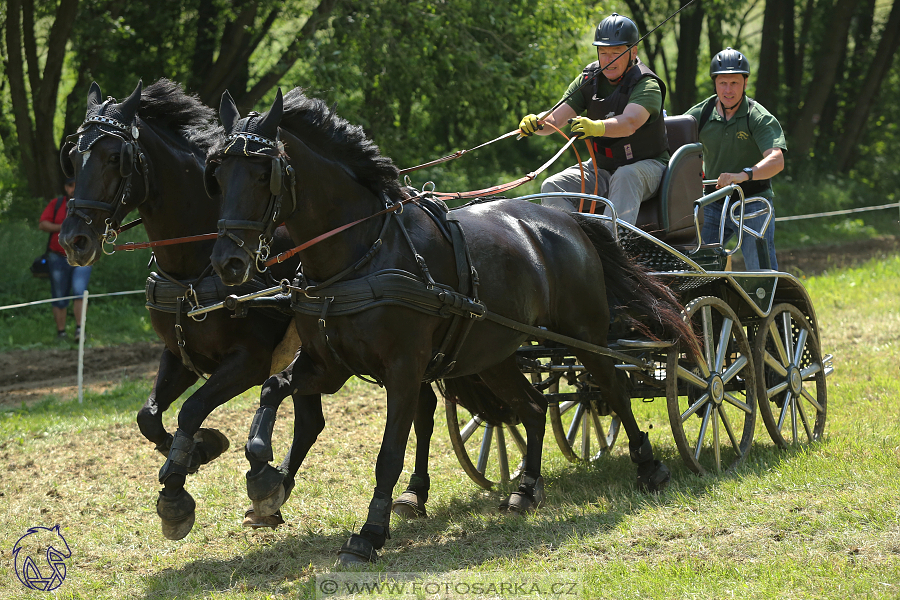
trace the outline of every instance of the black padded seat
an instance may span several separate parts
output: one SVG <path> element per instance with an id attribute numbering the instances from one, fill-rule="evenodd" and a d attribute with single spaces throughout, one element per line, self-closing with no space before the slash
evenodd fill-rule
<path id="1" fill-rule="evenodd" d="M 694 117 L 686 115 L 665 117 L 665 122 L 671 156 L 668 167 L 665 172 L 656 195 L 642 202 L 636 223 L 638 227 L 670 245 L 689 245 L 697 242 L 693 216 L 693 202 L 703 196 L 702 146 L 699 142 L 698 125 Z M 699 216 L 702 226 L 702 211 Z"/>

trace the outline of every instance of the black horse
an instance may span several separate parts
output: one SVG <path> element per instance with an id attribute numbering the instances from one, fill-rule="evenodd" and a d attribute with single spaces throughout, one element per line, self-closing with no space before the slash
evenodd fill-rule
<path id="1" fill-rule="evenodd" d="M 199 302 L 210 304 L 235 291 L 222 285 L 209 266 L 214 240 L 156 247 L 154 254 L 158 273 L 148 278 L 148 305 L 153 328 L 166 345 L 152 392 L 136 417 L 141 432 L 167 458 L 159 477 L 164 486 L 156 505 L 165 537 L 179 540 L 188 534 L 194 521 L 195 502 L 184 488 L 185 476 L 222 454 L 230 445 L 226 436 L 215 429 L 200 428 L 213 409 L 257 384 L 290 363 L 299 344 L 288 315 L 257 310 L 250 311 L 245 318 L 234 318 L 225 310 L 212 312 L 197 321 L 185 314 Z M 111 98 L 104 100 L 96 82 L 90 87 L 85 123 L 63 148 L 60 161 L 66 174 L 77 175 L 75 192 L 59 238 L 72 264 L 91 265 L 101 257 L 104 243 L 129 212 L 138 209 L 150 241 L 215 232 L 222 198 L 208 199 L 203 186 L 204 162 L 211 143 L 222 135 L 213 111 L 171 81 L 161 80 L 142 90 L 141 84 L 120 104 Z M 173 437 L 162 424 L 162 413 L 205 373 L 209 379 L 185 401 L 178 415 L 178 429 Z M 275 278 L 292 277 L 298 264 L 290 260 L 272 270 Z M 274 247 L 287 249 L 292 243 L 283 228 Z M 259 520 L 248 514 L 251 525 L 277 524 L 281 516 Z M 286 459 L 283 469 L 288 494 L 293 480 Z M 285 339 L 288 356 L 275 357 L 276 348 Z M 248 290 L 267 287 L 261 278 L 246 285 Z"/>
<path id="2" fill-rule="evenodd" d="M 321 393 L 335 393 L 352 374 L 371 376 L 387 389 L 387 420 L 376 466 L 376 484 L 365 525 L 344 544 L 338 556 L 341 564 L 374 560 L 389 534 L 391 496 L 401 472 L 411 424 L 427 426 L 435 400 L 428 380 L 442 378 L 448 395 L 475 412 L 513 415 L 525 425 L 527 446 L 518 490 L 501 504 L 501 509 L 522 512 L 535 509 L 542 502 L 541 452 L 547 402 L 516 367 L 515 351 L 529 336 L 514 325 L 536 326 L 598 346 L 606 346 L 610 315 L 607 290 L 667 338 L 694 340 L 671 293 L 625 257 L 603 225 L 553 209 L 513 199 L 480 204 L 450 212 L 449 226 L 423 202 L 408 202 L 399 216 L 401 203 L 410 200 L 397 182 L 397 169 L 361 131 L 334 114 L 326 105 L 295 90 L 282 99 L 280 91 L 268 113 L 241 118 L 229 94 L 224 94 L 219 114 L 228 136 L 209 153 L 207 187 L 223 194 L 222 218 L 244 225 L 280 210 L 293 240 L 309 240 L 338 227 L 389 210 L 386 214 L 343 230 L 300 252 L 302 267 L 292 299 L 297 329 L 304 344 L 290 368 L 266 381 L 246 449 L 252 472 L 276 474 L 265 462 L 271 458 L 271 427 L 278 404 L 290 393 L 296 403 L 317 402 Z M 592 374 L 627 431 L 640 485 L 654 490 L 668 483 L 668 469 L 654 458 L 648 435 L 639 430 L 612 358 L 578 349 L 573 351 Z M 211 259 L 225 284 L 239 285 L 252 276 L 254 265 L 245 249 L 256 242 L 236 225 L 232 237 L 218 239 Z M 283 181 L 295 176 L 292 202 L 273 208 L 272 181 Z M 427 488 L 427 448 L 419 446 L 412 483 Z M 308 448 L 318 433 L 317 429 L 294 429 L 306 440 L 297 445 Z M 512 320 L 498 325 L 496 315 Z"/>

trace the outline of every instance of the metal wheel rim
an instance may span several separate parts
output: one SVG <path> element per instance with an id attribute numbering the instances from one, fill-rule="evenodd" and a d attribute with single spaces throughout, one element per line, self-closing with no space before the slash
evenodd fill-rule
<path id="1" fill-rule="evenodd" d="M 734 311 L 723 301 L 715 297 L 701 297 L 691 302 L 685 309 L 685 320 L 693 323 L 700 337 L 702 356 L 698 357 L 682 346 L 668 352 L 666 385 L 668 414 L 676 445 L 686 465 L 693 471 L 701 475 L 724 472 L 735 468 L 745 459 L 751 447 L 756 418 L 756 375 L 751 348 L 745 331 Z"/>
<path id="2" fill-rule="evenodd" d="M 476 484 L 487 490 L 494 489 L 497 484 L 515 480 L 520 476 L 523 466 L 525 451 L 525 442 L 524 429 L 519 425 L 508 425 L 496 426 L 485 423 L 480 417 L 472 415 L 464 408 L 445 400 L 445 409 L 451 444 L 464 471 Z"/>
<path id="3" fill-rule="evenodd" d="M 782 448 L 819 441 L 824 431 L 827 408 L 827 394 L 825 370 L 818 340 L 805 315 L 792 304 L 778 304 L 761 323 L 754 342 L 754 357 L 757 375 L 758 399 L 760 414 L 773 442 Z M 802 380 L 798 394 L 797 376 Z"/>

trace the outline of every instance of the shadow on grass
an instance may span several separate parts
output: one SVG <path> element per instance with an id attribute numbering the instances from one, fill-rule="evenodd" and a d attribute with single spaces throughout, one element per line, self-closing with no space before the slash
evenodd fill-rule
<path id="1" fill-rule="evenodd" d="M 762 477 L 786 463 L 817 450 L 818 445 L 779 450 L 766 440 L 753 445 L 749 460 L 732 472 L 717 476 L 698 477 L 677 460 L 677 451 L 666 447 L 663 452 L 674 474 L 669 489 L 657 495 L 641 494 L 635 487 L 635 468 L 626 454 L 614 455 L 590 464 L 565 465 L 548 469 L 544 476 L 547 502 L 535 515 L 524 517 L 498 514 L 497 506 L 510 489 L 489 491 L 474 488 L 462 495 L 442 496 L 439 488 L 432 488 L 427 519 L 405 521 L 395 516 L 392 520 L 392 537 L 380 552 L 379 562 L 360 569 L 367 573 L 427 573 L 438 576 L 472 569 L 504 572 L 506 563 L 543 549 L 561 547 L 574 542 L 600 556 L 610 551 L 593 539 L 599 534 L 615 531 L 623 521 L 646 510 L 691 503 L 745 477 Z M 353 531 L 325 535 L 291 522 L 302 518 L 288 502 L 284 514 L 297 534 L 278 539 L 272 532 L 248 532 L 244 536 L 254 539 L 254 546 L 239 556 L 221 560 L 202 559 L 146 577 L 145 598 L 204 597 L 212 592 L 289 593 L 294 597 L 315 597 L 315 576 L 334 571 L 335 554 Z"/>

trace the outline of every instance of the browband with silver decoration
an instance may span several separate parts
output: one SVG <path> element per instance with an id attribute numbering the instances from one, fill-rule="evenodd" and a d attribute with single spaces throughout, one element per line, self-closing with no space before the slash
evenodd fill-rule
<path id="1" fill-rule="evenodd" d="M 239 138 L 245 139 L 248 141 L 259 143 L 272 148 L 277 148 L 277 141 L 272 141 L 267 138 L 250 133 L 244 132 L 240 132 L 238 133 L 232 134 L 226 137 L 226 142 L 231 142 Z"/>
<path id="2" fill-rule="evenodd" d="M 128 131 L 128 126 L 117 120 L 112 118 L 100 115 L 96 115 L 85 120 L 81 127 L 82 130 L 87 124 L 96 122 L 97 123 L 107 124 L 117 128 L 123 131 Z"/>

